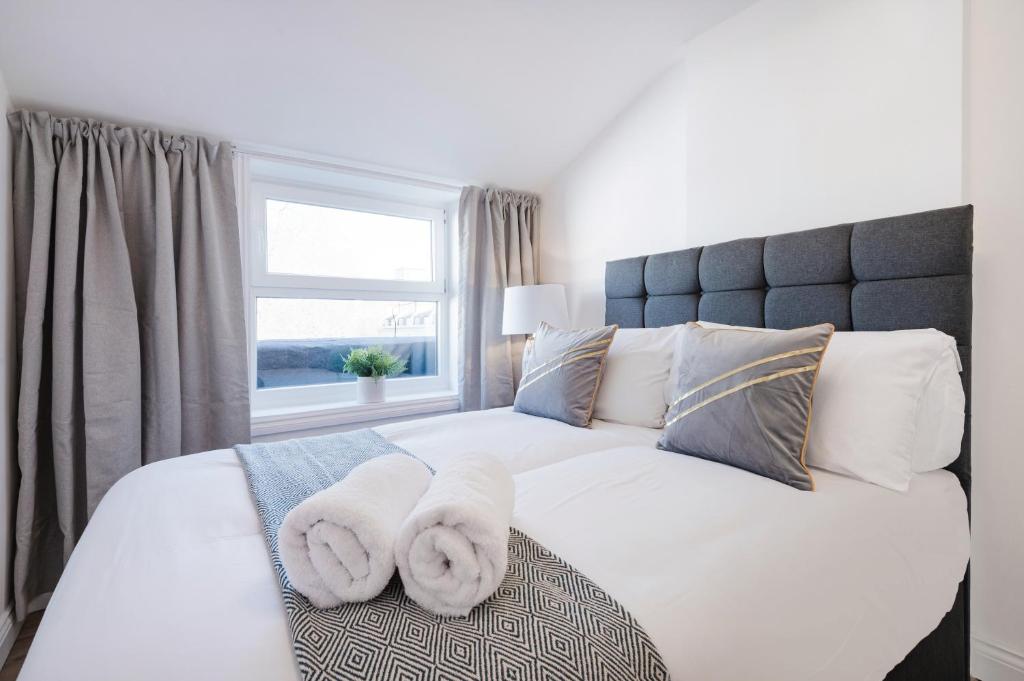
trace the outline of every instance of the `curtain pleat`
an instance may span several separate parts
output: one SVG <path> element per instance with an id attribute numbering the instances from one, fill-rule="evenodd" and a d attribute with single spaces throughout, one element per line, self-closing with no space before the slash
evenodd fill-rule
<path id="1" fill-rule="evenodd" d="M 537 216 L 539 201 L 535 195 L 492 188 L 465 187 L 461 195 L 459 213 L 460 248 L 460 277 L 459 310 L 460 337 L 459 388 L 463 410 L 487 409 L 512 404 L 520 375 L 524 338 L 502 335 L 501 330 L 504 291 L 506 287 L 536 284 L 539 255 Z"/>
<path id="2" fill-rule="evenodd" d="M 19 365 L 18 458 L 21 475 L 16 514 L 14 579 L 17 616 L 23 618 L 33 598 L 51 591 L 85 525 L 106 492 L 119 479 L 145 463 L 249 441 L 247 360 L 238 230 L 230 147 L 197 138 L 76 119 L 57 119 L 45 113 L 17 112 L 8 117 L 14 148 L 14 231 L 16 326 Z"/>

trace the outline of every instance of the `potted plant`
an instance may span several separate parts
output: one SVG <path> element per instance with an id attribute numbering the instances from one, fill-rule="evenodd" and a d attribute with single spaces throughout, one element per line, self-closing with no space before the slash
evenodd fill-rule
<path id="1" fill-rule="evenodd" d="M 405 372 L 407 362 L 379 347 L 358 348 L 353 349 L 345 359 L 343 367 L 345 372 L 357 376 L 357 394 L 356 401 L 360 404 L 378 403 L 385 401 L 385 379 L 390 376 L 398 375 Z"/>

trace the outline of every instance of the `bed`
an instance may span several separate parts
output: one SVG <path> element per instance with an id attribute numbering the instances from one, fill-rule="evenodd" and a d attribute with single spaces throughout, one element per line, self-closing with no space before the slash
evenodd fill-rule
<path id="1" fill-rule="evenodd" d="M 380 427 L 381 435 L 435 467 L 461 452 L 487 448 L 514 472 L 517 492 L 513 524 L 584 573 L 627 608 L 655 642 L 673 679 L 966 679 L 969 433 L 960 457 L 949 469 L 916 475 L 908 492 L 902 493 L 817 470 L 818 492 L 805 493 L 741 470 L 656 449 L 657 430 L 598 422 L 587 430 L 503 409 L 445 416 Z M 20 679 L 298 679 L 278 588 L 242 468 L 233 450 L 218 450 L 146 466 L 120 480 L 101 502 L 53 595 Z M 752 326 L 790 327 L 830 320 L 840 329 L 938 328 L 958 338 L 968 387 L 970 378 L 970 207 L 965 207 L 608 263 L 606 284 L 608 321 L 625 326 L 658 326 L 696 319 Z"/>
<path id="2" fill-rule="evenodd" d="M 970 446 L 973 208 L 969 205 L 758 238 L 741 239 L 726 243 L 615 261 L 606 266 L 606 321 L 625 327 L 655 327 L 697 319 L 751 327 L 792 328 L 829 321 L 839 330 L 859 331 L 934 328 L 955 337 L 963 369 L 961 376 L 966 397 L 966 421 L 960 455 L 949 467 L 969 500 L 971 485 L 971 455 Z M 887 677 L 887 681 L 969 679 L 969 574 L 966 570 L 951 610 Z"/>

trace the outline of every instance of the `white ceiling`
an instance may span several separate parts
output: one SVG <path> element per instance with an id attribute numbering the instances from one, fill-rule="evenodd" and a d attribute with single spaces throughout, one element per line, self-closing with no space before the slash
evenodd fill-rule
<path id="1" fill-rule="evenodd" d="M 159 127 L 340 157 L 463 180 L 535 189 L 568 163 L 643 87 L 680 57 L 683 42 L 754 0 L 238 0 L 3 0 L 0 4 L 0 66 L 16 106 Z"/>

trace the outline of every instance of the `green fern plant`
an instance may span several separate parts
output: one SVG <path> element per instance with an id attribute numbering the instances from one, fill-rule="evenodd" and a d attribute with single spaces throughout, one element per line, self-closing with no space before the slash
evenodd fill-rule
<path id="1" fill-rule="evenodd" d="M 406 370 L 406 362 L 398 357 L 386 351 L 381 347 L 375 346 L 373 347 L 353 349 L 344 360 L 342 367 L 344 372 L 360 377 L 386 377 L 399 375 Z"/>

